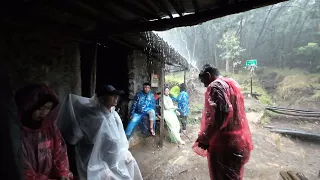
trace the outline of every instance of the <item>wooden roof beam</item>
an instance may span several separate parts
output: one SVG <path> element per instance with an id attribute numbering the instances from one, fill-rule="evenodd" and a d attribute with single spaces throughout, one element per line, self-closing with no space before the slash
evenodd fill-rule
<path id="1" fill-rule="evenodd" d="M 116 4 L 117 4 L 122 8 L 138 16 L 142 17 L 146 17 L 148 19 L 152 18 L 155 19 L 159 19 L 159 16 L 149 12 L 145 10 L 137 5 L 138 4 L 136 3 L 140 1 L 135 2 L 131 1 L 133 0 L 128 1 L 124 0 L 113 0 L 113 3 Z"/>
<path id="2" fill-rule="evenodd" d="M 143 5 L 149 9 L 151 9 L 151 11 L 155 12 L 157 15 L 159 20 L 160 19 L 162 18 L 158 15 L 158 11 L 160 10 L 158 10 L 156 5 L 154 4 L 152 0 L 143 0 L 138 2 Z"/>
<path id="3" fill-rule="evenodd" d="M 213 19 L 222 17 L 228 15 L 242 12 L 261 7 L 286 1 L 288 0 L 266 0 L 264 1 L 244 1 L 231 5 L 226 5 L 218 7 L 217 8 L 201 12 L 194 14 L 184 15 L 184 16 L 171 19 L 163 19 L 154 21 L 150 21 L 141 23 L 134 23 L 123 29 L 113 30 L 118 33 L 123 32 L 134 31 L 138 32 L 147 31 L 162 31 L 171 29 L 176 27 L 191 26 L 208 21 Z M 108 32 L 111 33 L 113 32 Z"/>
<path id="4" fill-rule="evenodd" d="M 170 4 L 173 6 L 175 10 L 179 15 L 181 18 L 183 16 L 183 12 L 181 8 L 179 6 L 178 2 L 175 1 L 177 0 L 169 0 Z"/>
<path id="5" fill-rule="evenodd" d="M 196 15 L 198 12 L 199 14 L 199 8 L 198 1 L 196 0 L 192 0 L 192 3 L 194 7 Z"/>
<path id="6" fill-rule="evenodd" d="M 159 0 L 160 6 L 160 10 L 161 8 L 163 12 L 164 11 L 172 20 L 173 18 L 173 17 L 170 11 L 167 6 L 166 2 L 163 0 Z"/>
<path id="7" fill-rule="evenodd" d="M 122 18 L 118 15 L 112 12 L 113 11 L 108 11 L 108 10 L 104 8 L 104 4 L 99 3 L 98 1 L 84 0 L 82 1 L 82 5 L 86 5 L 86 6 L 91 8 L 94 9 L 100 13 L 98 14 L 104 15 L 104 17 L 107 16 L 111 17 L 110 16 L 116 20 L 121 22 L 122 21 L 126 21 L 126 20 Z"/>

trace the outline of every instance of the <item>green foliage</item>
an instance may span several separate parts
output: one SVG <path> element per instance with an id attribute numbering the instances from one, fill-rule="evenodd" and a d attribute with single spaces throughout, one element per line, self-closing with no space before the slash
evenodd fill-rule
<path id="1" fill-rule="evenodd" d="M 311 42 L 309 43 L 305 46 L 304 46 L 297 48 L 297 54 L 302 55 L 308 56 L 312 56 L 318 53 L 320 53 L 320 48 L 318 44 L 319 43 L 313 43 Z"/>
<path id="2" fill-rule="evenodd" d="M 180 84 L 184 82 L 184 73 L 182 70 L 181 72 L 177 72 L 168 74 L 165 76 L 165 83 L 170 87 L 172 87 Z"/>
<path id="3" fill-rule="evenodd" d="M 227 31 L 229 32 L 224 33 L 222 38 L 216 46 L 222 50 L 222 52 L 220 55 L 221 59 L 224 60 L 231 60 L 233 61 L 240 57 L 241 55 L 245 50 L 245 49 L 240 46 L 240 40 L 236 33 L 232 31 Z"/>

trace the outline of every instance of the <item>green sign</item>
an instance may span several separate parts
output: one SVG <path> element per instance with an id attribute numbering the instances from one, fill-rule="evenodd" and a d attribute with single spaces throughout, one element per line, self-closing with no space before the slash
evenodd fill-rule
<path id="1" fill-rule="evenodd" d="M 257 60 L 253 59 L 254 60 L 248 60 L 247 59 L 246 64 L 247 68 L 249 66 L 257 66 Z"/>

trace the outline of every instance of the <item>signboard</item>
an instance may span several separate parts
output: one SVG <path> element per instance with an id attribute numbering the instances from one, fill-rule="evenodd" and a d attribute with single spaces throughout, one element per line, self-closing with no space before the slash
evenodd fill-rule
<path id="1" fill-rule="evenodd" d="M 257 60 L 253 59 L 254 60 L 248 60 L 246 61 L 246 65 L 247 67 L 252 66 L 257 66 Z"/>
<path id="2" fill-rule="evenodd" d="M 159 87 L 160 79 L 158 74 L 151 74 L 151 87 Z"/>

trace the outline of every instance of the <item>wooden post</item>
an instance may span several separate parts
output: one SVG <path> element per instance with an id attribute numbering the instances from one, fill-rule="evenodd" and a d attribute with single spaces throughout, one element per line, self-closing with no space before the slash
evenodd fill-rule
<path id="1" fill-rule="evenodd" d="M 251 81 L 250 85 L 251 89 L 251 93 L 250 94 L 252 98 L 253 96 L 253 84 L 252 80 L 253 82 L 252 78 L 252 74 L 251 77 Z"/>
<path id="2" fill-rule="evenodd" d="M 90 93 L 90 96 L 93 96 L 95 94 L 96 84 L 96 77 L 97 61 L 97 51 L 98 45 L 96 40 L 93 45 L 93 56 L 92 60 L 91 75 L 91 80 L 90 87 L 91 85 L 90 91 L 91 89 Z"/>
<path id="3" fill-rule="evenodd" d="M 186 85 L 186 75 L 187 71 L 185 67 L 184 72 L 184 82 Z"/>
<path id="4" fill-rule="evenodd" d="M 161 64 L 161 82 L 160 86 L 161 90 L 161 111 L 160 128 L 160 137 L 159 146 L 162 147 L 163 147 L 164 131 L 164 100 L 163 102 L 164 96 L 164 90 L 165 78 L 165 74 L 164 67 L 165 69 L 164 59 L 163 62 Z"/>

